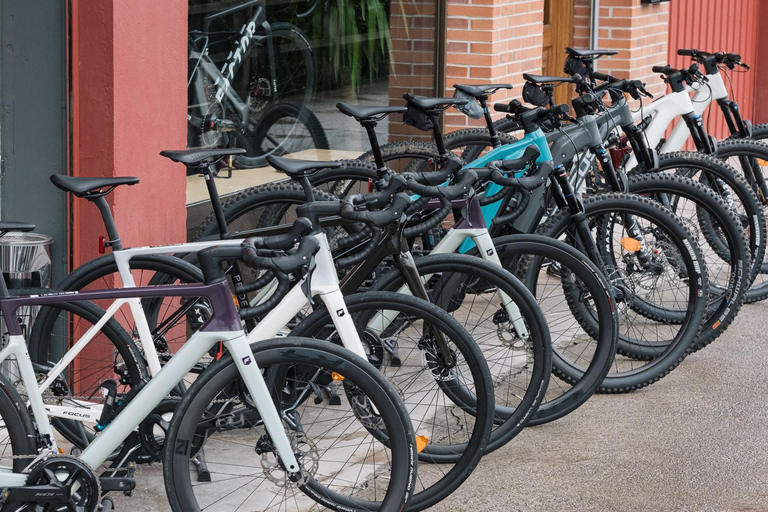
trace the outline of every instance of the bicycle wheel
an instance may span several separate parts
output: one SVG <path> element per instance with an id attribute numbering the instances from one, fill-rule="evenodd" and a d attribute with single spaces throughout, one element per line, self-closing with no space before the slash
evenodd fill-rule
<path id="1" fill-rule="evenodd" d="M 291 181 L 279 181 L 245 189 L 225 200 L 222 205 L 229 232 L 246 231 L 259 228 L 291 223 L 297 218 L 296 206 L 306 203 L 304 192 L 300 185 Z M 193 241 L 217 238 L 220 233 L 215 217 L 212 212 L 201 225 Z M 315 199 L 319 201 L 336 200 L 333 196 L 321 191 L 315 190 Z"/>
<path id="2" fill-rule="evenodd" d="M 14 473 L 21 473 L 38 455 L 37 434 L 30 414 L 28 410 L 26 401 L 18 393 L 15 386 L 4 375 L 0 373 L 0 464 L 5 468 L 12 468 Z"/>
<path id="3" fill-rule="evenodd" d="M 309 108 L 298 103 L 288 102 L 282 102 L 270 106 L 263 113 L 250 133 L 251 143 L 254 153 L 261 156 L 239 156 L 234 159 L 235 166 L 243 168 L 266 166 L 265 156 L 270 154 L 278 156 L 309 150 L 326 150 L 330 148 L 325 131 L 319 119 Z"/>
<path id="4" fill-rule="evenodd" d="M 705 320 L 691 350 L 699 350 L 716 339 L 735 319 L 742 306 L 750 281 L 751 256 L 745 234 L 739 220 L 723 199 L 704 184 L 679 176 L 662 173 L 652 173 L 635 176 L 629 179 L 629 192 L 646 195 L 662 203 L 681 219 L 698 240 L 707 268 L 709 287 L 709 301 Z M 714 238 L 724 241 L 728 251 L 723 255 L 706 242 Z M 706 216 L 706 222 L 700 221 L 703 212 Z M 706 233 L 711 229 L 716 233 Z"/>
<path id="5" fill-rule="evenodd" d="M 628 194 L 610 193 L 587 198 L 584 203 L 590 236 L 596 241 L 602 261 L 597 264 L 612 284 L 620 317 L 619 354 L 599 390 L 603 392 L 626 392 L 652 384 L 666 375 L 680 363 L 693 343 L 706 311 L 708 284 L 706 266 L 695 238 L 671 213 L 650 199 Z M 568 211 L 561 210 L 540 227 L 538 232 L 582 248 L 576 225 Z M 630 235 L 623 226 L 628 215 L 636 222 Z M 644 360 L 637 360 L 640 353 Z"/>
<path id="6" fill-rule="evenodd" d="M 711 156 L 698 153 L 684 152 L 673 152 L 660 155 L 658 170 L 672 173 L 702 182 L 724 198 L 729 207 L 739 220 L 740 224 L 747 233 L 752 256 L 750 266 L 750 270 L 752 282 L 746 295 L 745 302 L 755 302 L 768 294 L 768 276 L 761 277 L 761 269 L 765 255 L 768 232 L 764 210 L 757 197 L 748 182 L 726 163 Z M 709 246 L 727 258 L 727 243 L 717 234 L 718 230 L 711 225 L 708 213 L 698 210 L 698 216 L 702 231 Z M 638 167 L 630 172 L 630 176 L 644 172 Z"/>
<path id="7" fill-rule="evenodd" d="M 552 341 L 553 374 L 560 380 L 550 380 L 545 400 L 529 424 L 537 425 L 558 419 L 574 411 L 594 394 L 611 368 L 617 348 L 619 331 L 618 317 L 613 308 L 614 303 L 608 282 L 596 266 L 578 251 L 562 242 L 538 235 L 510 235 L 494 238 L 494 245 L 504 267 L 513 270 L 535 297 L 546 319 Z"/>
<path id="8" fill-rule="evenodd" d="M 189 329 L 196 330 L 210 317 L 211 309 L 207 299 L 191 297 L 159 297 L 142 299 L 142 308 L 147 318 L 155 348 L 162 364 L 186 342 Z M 130 263 L 135 284 L 148 286 L 187 283 L 199 283 L 203 281 L 202 273 L 197 267 L 179 258 L 165 255 L 146 255 L 132 258 Z M 62 291 L 82 291 L 118 288 L 122 285 L 114 255 L 105 255 L 79 267 L 65 277 L 56 287 Z M 29 340 L 30 351 L 33 361 L 45 362 L 50 349 L 50 339 L 45 331 L 40 331 L 39 336 Z M 129 332 L 137 333 L 135 322 L 132 314 L 121 308 L 114 316 Z M 37 323 L 41 325 L 53 326 L 46 317 L 54 311 L 43 308 L 37 316 Z M 97 301 L 97 305 L 105 309 L 110 305 L 112 301 Z"/>
<path id="9" fill-rule="evenodd" d="M 413 498 L 408 510 L 423 510 L 445 498 L 469 476 L 483 454 L 494 419 L 494 393 L 490 374 L 482 352 L 461 325 L 438 307 L 417 298 L 390 292 L 366 292 L 345 297 L 346 306 L 369 353 L 369 359 L 394 386 L 402 397 L 411 418 L 416 434 L 429 442 L 419 454 L 419 461 L 442 463 L 434 466 L 420 465 Z M 321 308 L 304 319 L 291 331 L 290 336 L 312 337 L 339 343 L 340 339 L 327 309 Z M 443 361 L 434 338 L 434 332 L 441 332 L 457 364 L 449 368 Z M 453 464 L 448 469 L 441 464 Z"/>
<path id="10" fill-rule="evenodd" d="M 80 350 L 55 379 L 43 397 L 47 403 L 60 406 L 85 407 L 81 402 L 98 403 L 107 400 L 98 390 L 109 380 L 115 381 L 117 397 L 123 397 L 146 379 L 148 374 L 141 353 L 131 338 L 115 319 L 111 318 L 98 330 L 93 338 Z M 36 371 L 41 378 L 46 378 L 49 371 L 86 332 L 97 324 L 105 314 L 103 310 L 91 302 L 80 301 L 68 303 L 64 302 L 41 307 L 32 327 L 29 337 L 29 345 L 38 347 Z M 56 417 L 51 420 L 52 426 L 80 451 L 89 445 L 95 436 L 92 423 L 87 425 L 82 421 Z M 24 295 L 51 293 L 51 289 L 25 289 L 18 292 Z M 6 374 L 15 385 L 20 383 L 20 376 Z M 23 316 L 34 311 L 20 311 Z"/>
<path id="11" fill-rule="evenodd" d="M 764 143 L 757 140 L 735 139 L 730 139 L 718 143 L 717 158 L 723 160 L 743 175 L 752 187 L 757 196 L 761 198 L 761 204 L 764 214 L 768 205 L 757 182 L 757 177 L 762 177 L 763 182 L 768 172 L 768 146 Z M 747 302 L 752 302 L 763 300 L 768 297 L 768 262 L 761 260 L 761 265 L 755 282 L 747 297 Z"/>
<path id="12" fill-rule="evenodd" d="M 302 481 L 292 483 L 281 469 L 274 450 L 260 422 L 250 419 L 258 416 L 234 390 L 242 388 L 239 373 L 230 356 L 226 356 L 201 375 L 181 401 L 170 425 L 165 451 L 163 473 L 168 497 L 172 510 L 185 512 L 204 509 L 237 510 L 247 501 L 249 510 L 307 510 L 316 502 L 336 510 L 402 510 L 414 491 L 416 442 L 409 418 L 395 389 L 367 362 L 342 348 L 312 340 L 296 338 L 280 338 L 252 344 L 256 363 L 262 368 L 299 365 L 313 369 L 316 376 L 328 376 L 329 388 L 315 391 L 304 381 L 280 382 L 284 423 L 304 474 Z M 211 483 L 193 481 L 194 466 L 191 459 L 204 448 L 206 462 L 211 471 Z M 311 399 L 286 401 L 284 389 L 291 389 L 300 397 L 308 395 Z M 275 397 L 280 396 L 276 387 L 272 387 Z M 339 399 L 331 402 L 328 393 Z M 285 410 L 295 403 L 295 409 Z"/>

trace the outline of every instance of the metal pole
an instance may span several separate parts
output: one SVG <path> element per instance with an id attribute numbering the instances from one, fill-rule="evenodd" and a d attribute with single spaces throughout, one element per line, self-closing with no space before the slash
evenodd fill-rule
<path id="1" fill-rule="evenodd" d="M 599 22 L 600 0 L 591 0 L 590 29 L 590 48 L 595 49 L 599 48 Z M 597 70 L 598 63 L 596 59 L 593 63 L 593 68 Z"/>

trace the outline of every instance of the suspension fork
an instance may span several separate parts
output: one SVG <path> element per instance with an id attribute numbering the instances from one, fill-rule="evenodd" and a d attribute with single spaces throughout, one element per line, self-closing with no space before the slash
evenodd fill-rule
<path id="1" fill-rule="evenodd" d="M 739 110 L 738 103 L 727 98 L 723 98 L 716 100 L 725 118 L 729 130 L 732 135 L 738 135 L 739 138 L 746 139 L 752 137 L 752 129 L 751 125 L 744 121 Z M 745 157 L 740 157 L 740 162 L 745 172 L 747 178 L 751 183 L 756 184 L 762 204 L 768 202 L 768 186 L 761 171 L 753 166 L 754 159 L 748 159 Z"/>
<path id="2" fill-rule="evenodd" d="M 703 153 L 714 156 L 716 153 L 716 147 L 714 141 L 706 131 L 701 115 L 691 112 L 682 116 L 689 130 L 697 150 Z"/>
<path id="3" fill-rule="evenodd" d="M 590 149 L 596 157 L 606 178 L 611 185 L 614 191 L 625 193 L 629 192 L 628 183 L 626 175 L 618 172 L 615 168 L 608 152 L 601 145 Z M 635 216 L 628 214 L 622 214 L 623 225 L 631 237 L 635 239 L 641 244 L 641 248 L 637 253 L 639 262 L 645 267 L 650 266 L 652 259 L 649 255 L 643 243 L 643 237 Z M 671 210 L 669 199 L 666 194 L 662 194 L 660 198 L 662 203 L 666 208 Z"/>

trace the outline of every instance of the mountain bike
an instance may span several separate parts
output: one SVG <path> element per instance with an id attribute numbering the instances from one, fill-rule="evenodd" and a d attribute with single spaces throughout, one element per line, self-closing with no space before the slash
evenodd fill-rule
<path id="1" fill-rule="evenodd" d="M 264 156 L 268 154 L 280 155 L 305 149 L 328 149 L 328 142 L 321 124 L 308 106 L 314 96 L 316 85 L 316 64 L 311 45 L 306 35 L 297 27 L 288 23 L 269 23 L 266 19 L 266 7 L 263 0 L 246 0 L 241 4 L 204 16 L 201 30 L 190 31 L 188 39 L 189 52 L 188 105 L 188 147 L 238 147 L 246 149 L 246 154 L 234 155 L 232 164 L 237 167 L 261 167 L 265 165 Z M 251 8 L 253 12 L 239 30 L 223 30 L 218 26 L 224 19 Z M 321 2 L 316 0 L 307 12 L 297 16 L 308 16 Z"/>
<path id="2" fill-rule="evenodd" d="M 172 510 L 200 510 L 215 500 L 218 509 L 235 508 L 258 490 L 265 509 L 316 501 L 326 506 L 377 510 L 403 507 L 411 497 L 415 468 L 416 443 L 410 421 L 396 390 L 366 361 L 345 350 L 311 340 L 281 338 L 249 346 L 221 267 L 224 260 L 240 259 L 246 264 L 278 272 L 301 273 L 319 247 L 314 239 L 307 238 L 292 255 L 264 256 L 259 252 L 272 245 L 266 238 L 204 249 L 199 255 L 204 271 L 204 283 L 157 287 L 138 287 L 77 293 L 53 293 L 12 297 L 0 282 L 0 305 L 9 330 L 9 341 L 0 353 L 0 362 L 15 358 L 25 399 L 4 376 L 0 377 L 0 412 L 5 444 L 0 484 L 7 491 L 3 496 L 4 508 L 60 508 L 93 511 L 99 508 L 103 481 L 110 490 L 125 479 L 97 476 L 94 472 L 140 425 L 207 351 L 222 341 L 228 351 L 196 380 L 177 407 L 167 432 L 164 478 Z M 211 317 L 152 379 L 139 382 L 131 392 L 118 398 L 107 382 L 103 395 L 81 399 L 76 407 L 56 407 L 44 404 L 44 395 L 59 376 L 65 377 L 78 357 L 117 308 L 135 298 L 160 295 L 205 297 L 214 306 Z M 21 306 L 82 303 L 93 298 L 114 301 L 95 327 L 84 332 L 40 384 L 15 313 Z M 73 410 L 95 422 L 100 433 L 78 457 L 62 455 L 48 417 L 64 415 Z M 260 369 L 280 369 L 287 365 L 304 367 L 327 376 L 347 399 L 322 408 L 323 395 L 308 403 L 305 396 L 314 392 L 291 377 L 268 381 Z M 336 482 L 340 452 L 344 451 L 345 468 L 356 466 L 363 484 L 381 491 L 361 494 L 357 486 Z M 203 448 L 212 471 L 210 482 L 191 483 L 190 475 L 195 457 Z M 338 433 L 356 430 L 361 440 L 361 457 L 350 457 L 350 446 L 335 448 Z M 125 256 L 178 250 L 171 246 L 164 248 L 142 248 L 123 251 Z M 233 465 L 232 444 L 251 446 L 253 450 Z M 0 230 L 19 229 L 15 224 L 4 223 Z M 136 322 L 147 324 L 138 308 Z M 125 365 L 140 364 L 138 360 L 123 360 Z M 304 420 L 297 429 L 296 418 L 301 416 Z M 291 397 L 280 395 L 291 389 Z M 328 419 L 337 423 L 329 429 Z"/>

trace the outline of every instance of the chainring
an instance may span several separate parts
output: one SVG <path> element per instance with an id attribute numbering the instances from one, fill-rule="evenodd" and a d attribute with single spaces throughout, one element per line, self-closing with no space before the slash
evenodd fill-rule
<path id="1" fill-rule="evenodd" d="M 26 503 L 36 506 L 33 510 L 40 510 L 44 512 L 67 512 L 75 510 L 79 512 L 94 512 L 99 507 L 101 491 L 100 481 L 91 468 L 82 461 L 73 456 L 63 455 L 55 455 L 34 464 L 30 470 L 27 487 L 34 486 L 52 485 L 58 487 L 70 489 L 68 503 L 57 504 L 51 503 Z M 76 490 L 71 490 L 75 484 L 79 485 Z"/>

